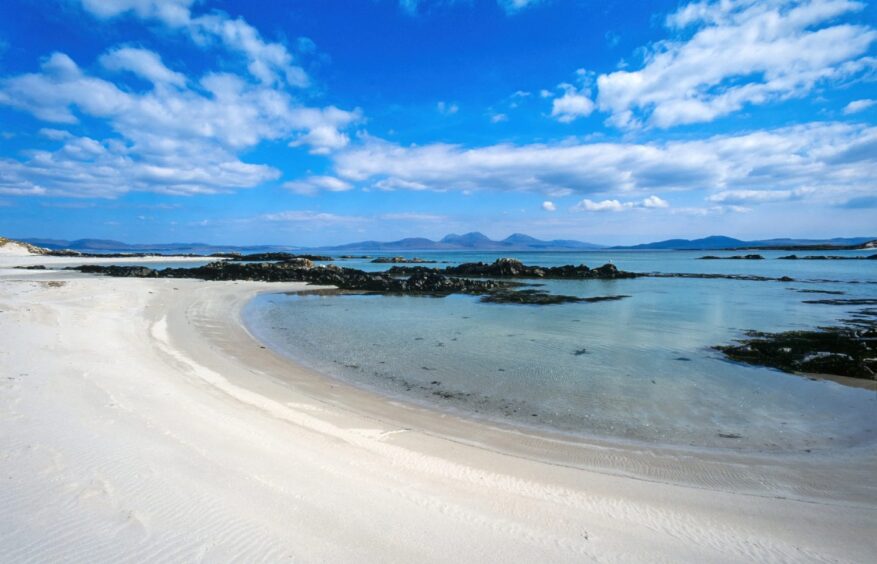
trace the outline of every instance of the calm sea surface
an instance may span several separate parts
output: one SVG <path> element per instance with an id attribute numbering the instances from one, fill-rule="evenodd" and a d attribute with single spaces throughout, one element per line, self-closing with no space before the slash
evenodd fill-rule
<path id="1" fill-rule="evenodd" d="M 269 294 L 254 299 L 243 312 L 248 328 L 257 338 L 298 362 L 361 387 L 435 407 L 516 425 L 545 427 L 571 434 L 680 445 L 783 452 L 825 451 L 840 448 L 877 446 L 877 392 L 730 362 L 710 347 L 731 342 L 746 330 L 780 331 L 836 324 L 857 307 L 802 303 L 810 299 L 877 297 L 877 261 L 791 261 L 774 259 L 790 252 L 759 251 L 768 261 L 702 261 L 699 256 L 742 254 L 723 252 L 596 251 L 576 253 L 391 253 L 457 263 L 511 256 L 533 265 L 586 264 L 593 267 L 611 261 L 621 269 L 642 272 L 748 274 L 773 277 L 790 276 L 797 282 L 783 283 L 717 279 L 651 278 L 611 281 L 546 281 L 543 290 L 580 296 L 630 294 L 623 301 L 542 306 L 482 304 L 477 297 L 451 296 L 443 298 L 337 295 L 328 296 Z M 361 259 L 337 261 L 343 266 L 379 271 L 388 267 Z M 804 290 L 844 291 L 842 296 L 800 293 Z M 867 252 L 800 253 L 865 256 Z"/>

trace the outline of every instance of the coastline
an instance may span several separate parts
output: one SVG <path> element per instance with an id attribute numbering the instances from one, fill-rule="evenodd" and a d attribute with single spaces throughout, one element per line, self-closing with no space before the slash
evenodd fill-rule
<path id="1" fill-rule="evenodd" d="M 877 524 L 877 495 L 871 472 L 877 465 L 873 454 L 851 467 L 846 461 L 652 449 L 597 442 L 577 442 L 522 432 L 390 400 L 299 367 L 254 340 L 240 321 L 240 309 L 254 294 L 305 288 L 302 284 L 96 278 L 72 272 L 3 270 L 0 322 L 8 346 L 2 361 L 5 390 L 2 471 L 10 477 L 2 491 L 0 554 L 6 561 L 24 555 L 56 560 L 85 549 L 108 558 L 129 554 L 170 554 L 182 558 L 230 558 L 247 548 L 248 558 L 276 559 L 288 555 L 303 559 L 425 559 L 680 560 L 822 559 L 865 560 L 877 547 L 869 533 Z M 27 259 L 2 257 L 5 264 Z M 34 263 L 61 263 L 40 257 Z"/>

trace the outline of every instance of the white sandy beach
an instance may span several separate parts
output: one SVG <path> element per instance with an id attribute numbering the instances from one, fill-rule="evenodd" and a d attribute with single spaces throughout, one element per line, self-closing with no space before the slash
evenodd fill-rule
<path id="1" fill-rule="evenodd" d="M 619 561 L 678 562 L 795 561 L 868 562 L 877 554 L 877 460 L 872 453 L 808 458 L 648 450 L 605 444 L 570 443 L 462 420 L 376 397 L 295 366 L 256 343 L 239 324 L 238 309 L 257 292 L 293 290 L 300 285 L 102 278 L 66 271 L 13 270 L 17 264 L 79 264 L 98 260 L 28 256 L 10 249 L 0 255 L 0 561 L 361 561 L 400 562 Z"/>

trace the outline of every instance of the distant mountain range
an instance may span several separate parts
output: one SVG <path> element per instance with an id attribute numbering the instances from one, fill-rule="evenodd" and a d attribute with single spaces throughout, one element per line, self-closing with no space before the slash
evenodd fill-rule
<path id="1" fill-rule="evenodd" d="M 874 242 L 877 237 L 866 237 L 819 239 L 776 239 L 748 241 L 722 236 L 712 236 L 694 240 L 674 239 L 638 245 L 609 247 L 591 243 L 572 240 L 541 240 L 518 232 L 502 240 L 493 240 L 478 231 L 462 234 L 450 234 L 437 241 L 425 238 L 407 238 L 391 242 L 365 241 L 307 250 L 332 251 L 373 251 L 377 252 L 461 250 L 482 251 L 564 251 L 610 249 L 643 250 L 709 250 L 759 248 L 856 248 Z M 73 241 L 31 238 L 22 240 L 28 243 L 53 250 L 67 249 L 85 252 L 180 253 L 207 254 L 218 252 L 239 252 L 246 253 L 306 250 L 302 247 L 275 245 L 245 246 L 221 246 L 202 243 L 136 244 L 100 239 L 82 239 Z"/>
<path id="2" fill-rule="evenodd" d="M 27 238 L 22 241 L 51 250 L 72 250 L 89 253 L 116 252 L 147 253 L 161 253 L 166 254 L 179 253 L 208 254 L 216 252 L 260 252 L 291 251 L 299 249 L 299 247 L 276 245 L 238 246 L 222 246 L 203 243 L 133 244 L 113 240 L 95 239 L 81 239 L 72 241 L 53 239 Z"/>
<path id="3" fill-rule="evenodd" d="M 612 248 L 619 249 L 644 250 L 710 250 L 759 248 L 763 249 L 772 248 L 777 248 L 781 249 L 799 247 L 834 247 L 838 248 L 847 247 L 857 247 L 873 241 L 877 238 L 873 237 L 840 238 L 824 239 L 797 239 L 783 238 L 763 240 L 748 241 L 722 236 L 711 236 L 704 238 L 692 240 L 682 239 L 672 239 L 658 242 Z"/>
<path id="4" fill-rule="evenodd" d="M 478 232 L 472 232 L 461 235 L 450 234 L 437 241 L 424 238 L 407 238 L 391 242 L 365 241 L 330 247 L 325 247 L 320 250 L 342 251 L 347 250 L 378 251 L 433 250 L 474 250 L 489 251 L 512 250 L 516 251 L 527 250 L 583 250 L 604 248 L 602 246 L 590 243 L 571 240 L 540 240 L 524 234 L 516 233 L 500 241 L 493 240 Z"/>

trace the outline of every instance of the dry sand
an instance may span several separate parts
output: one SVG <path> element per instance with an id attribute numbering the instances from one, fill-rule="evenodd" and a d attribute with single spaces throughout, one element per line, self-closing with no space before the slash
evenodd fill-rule
<path id="1" fill-rule="evenodd" d="M 871 451 L 822 456 L 766 457 L 718 452 L 702 453 L 567 441 L 495 427 L 393 402 L 297 367 L 254 342 L 239 323 L 239 308 L 257 292 L 292 290 L 300 285 L 102 278 L 72 272 L 11 270 L 13 264 L 66 264 L 87 262 L 5 252 L 0 263 L 0 561 L 281 561 L 618 561 L 715 562 L 736 561 L 872 561 L 877 551 L 877 459 Z"/>

